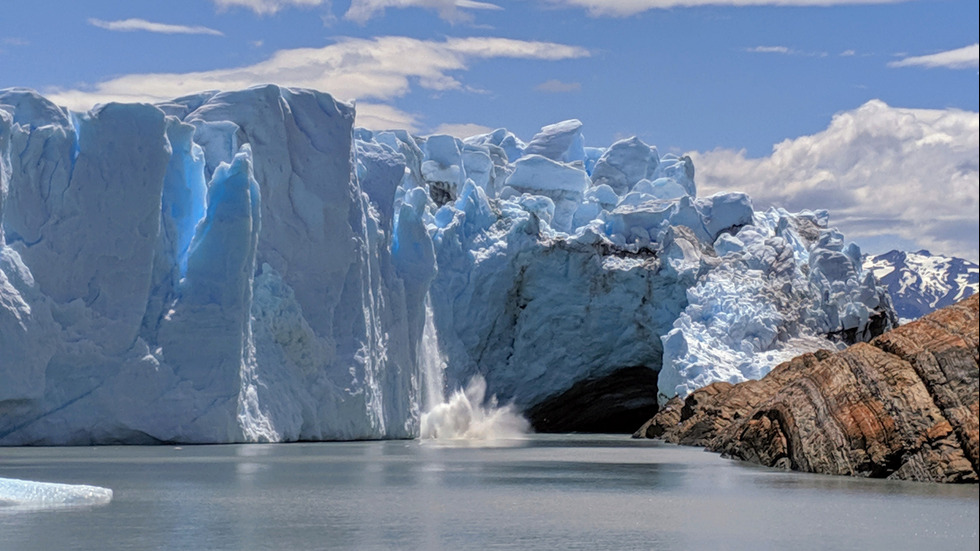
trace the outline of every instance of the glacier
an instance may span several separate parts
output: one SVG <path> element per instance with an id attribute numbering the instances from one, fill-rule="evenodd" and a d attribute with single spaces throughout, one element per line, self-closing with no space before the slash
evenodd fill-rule
<path id="1" fill-rule="evenodd" d="M 750 197 L 737 191 L 699 198 L 691 159 L 658 151 L 635 137 L 604 147 L 586 147 L 581 121 L 570 120 L 547 126 L 526 142 L 504 129 L 466 139 L 354 128 L 354 106 L 317 91 L 266 85 L 238 91 L 204 92 L 155 105 L 109 103 L 86 113 L 71 112 L 26 89 L 0 90 L 0 445 L 35 445 L 184 442 L 189 443 L 410 438 L 420 435 L 422 415 L 470 384 L 472 400 L 495 400 L 527 415 L 537 430 L 635 429 L 663 400 L 715 381 L 755 379 L 794 354 L 870 338 L 897 323 L 888 295 L 862 263 L 861 251 L 830 226 L 828 212 L 755 211 Z M 426 325 L 438 336 L 438 351 L 425 344 Z M 438 382 L 427 365 L 439 353 Z"/>

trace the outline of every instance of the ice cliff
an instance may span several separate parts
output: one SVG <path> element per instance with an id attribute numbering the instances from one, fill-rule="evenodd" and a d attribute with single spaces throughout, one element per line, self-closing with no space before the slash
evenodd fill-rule
<path id="1" fill-rule="evenodd" d="M 265 86 L 235 92 L 198 94 L 162 104 L 107 104 L 87 113 L 68 112 L 29 90 L 0 90 L 0 445 L 311 440 L 409 437 L 417 435 L 424 396 L 422 332 L 427 320 L 437 333 L 448 393 L 480 374 L 490 395 L 530 413 L 544 427 L 570 392 L 590 404 L 618 396 L 625 410 L 648 412 L 659 400 L 720 380 L 735 382 L 758 377 L 797 352 L 868 338 L 895 322 L 888 296 L 861 264 L 861 252 L 828 226 L 827 212 L 754 211 L 749 197 L 738 192 L 698 198 L 691 159 L 660 153 L 634 137 L 603 148 L 586 147 L 578 120 L 548 126 L 526 143 L 504 130 L 462 140 L 448 136 L 417 137 L 403 131 L 373 132 L 353 129 L 354 108 L 320 92 Z"/>

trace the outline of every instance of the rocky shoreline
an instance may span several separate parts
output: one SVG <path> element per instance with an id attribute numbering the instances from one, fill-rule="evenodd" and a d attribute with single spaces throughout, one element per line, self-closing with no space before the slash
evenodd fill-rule
<path id="1" fill-rule="evenodd" d="M 978 483 L 980 440 L 978 433 L 978 326 L 978 299 L 977 295 L 879 336 L 868 343 L 858 343 L 840 352 L 818 351 L 781 364 L 763 379 L 736 384 L 716 383 L 671 401 L 635 433 L 634 437 L 660 438 L 673 443 L 696 446 L 766 466 L 816 473 L 937 482 Z"/>

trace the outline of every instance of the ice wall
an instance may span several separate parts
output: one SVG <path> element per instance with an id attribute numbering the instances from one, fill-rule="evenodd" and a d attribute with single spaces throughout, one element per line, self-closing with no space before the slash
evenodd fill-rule
<path id="1" fill-rule="evenodd" d="M 408 437 L 418 432 L 418 380 L 408 312 L 421 311 L 421 301 L 410 310 L 404 289 L 428 285 L 398 276 L 391 248 L 391 216 L 378 213 L 354 174 L 352 138 L 353 108 L 319 92 L 266 86 L 237 92 L 193 96 L 160 106 L 109 104 L 86 114 L 68 113 L 29 90 L 0 92 L 0 156 L 2 163 L 0 278 L 0 444 L 30 444 L 181 441 L 194 442 Z"/>
<path id="2" fill-rule="evenodd" d="M 87 113 L 70 113 L 28 90 L 0 90 L 0 445 L 51 444 L 273 441 L 412 437 L 418 434 L 424 391 L 426 296 L 445 369 L 445 398 L 474 379 L 486 381 L 479 394 L 548 419 L 575 402 L 641 408 L 716 380 L 736 381 L 761 376 L 782 359 L 806 350 L 869 337 L 894 321 L 887 295 L 860 265 L 860 252 L 828 225 L 827 213 L 756 212 L 742 192 L 698 198 L 691 159 L 663 154 L 634 137 L 603 148 L 586 147 L 581 121 L 550 124 L 526 143 L 504 129 L 468 139 L 353 130 L 354 108 L 320 92 L 264 86 L 241 91 L 197 94 L 157 105 L 108 104 Z"/>

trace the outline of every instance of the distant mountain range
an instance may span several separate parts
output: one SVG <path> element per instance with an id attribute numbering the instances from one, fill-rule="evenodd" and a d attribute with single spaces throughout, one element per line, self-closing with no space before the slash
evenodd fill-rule
<path id="1" fill-rule="evenodd" d="M 888 288 L 896 311 L 903 322 L 913 320 L 940 308 L 948 306 L 980 291 L 980 268 L 977 264 L 963 259 L 932 254 L 926 250 L 911 252 L 894 250 L 877 256 L 867 256 L 864 261 L 864 268 L 873 270 L 879 281 Z"/>

